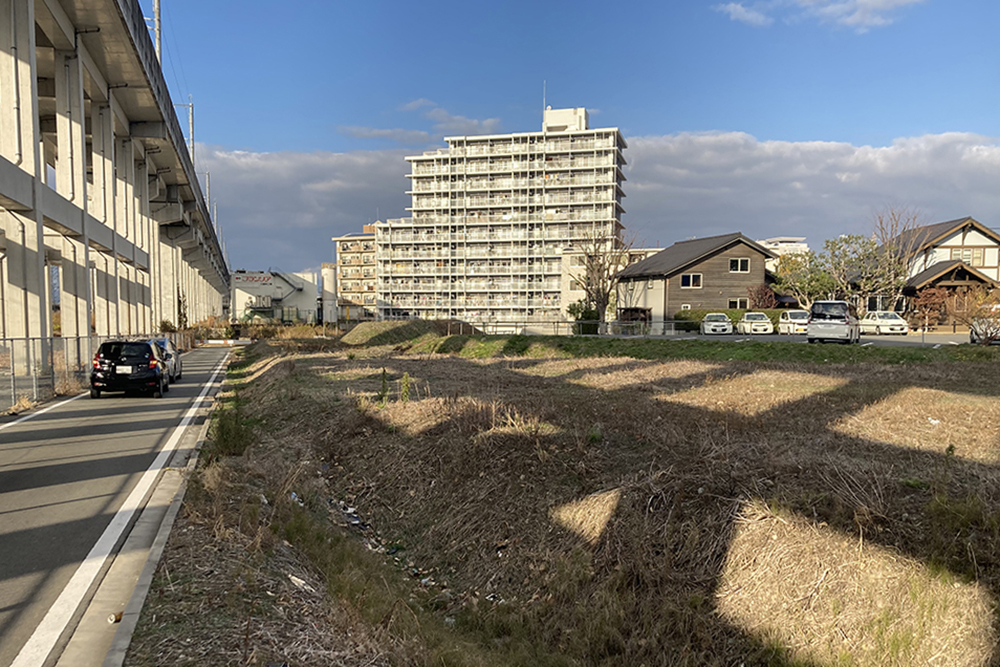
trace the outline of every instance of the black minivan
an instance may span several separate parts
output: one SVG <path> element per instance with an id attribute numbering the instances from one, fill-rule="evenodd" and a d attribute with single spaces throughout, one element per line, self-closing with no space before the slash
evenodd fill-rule
<path id="1" fill-rule="evenodd" d="M 90 379 L 90 398 L 99 398 L 102 392 L 130 391 L 132 390 L 150 392 L 154 398 L 160 398 L 168 389 L 166 363 L 159 347 L 155 342 L 118 340 L 102 343 L 94 358 Z"/>

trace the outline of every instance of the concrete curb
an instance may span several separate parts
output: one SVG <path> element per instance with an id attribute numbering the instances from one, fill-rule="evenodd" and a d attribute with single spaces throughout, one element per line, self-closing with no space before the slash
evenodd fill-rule
<path id="1" fill-rule="evenodd" d="M 195 468 L 211 422 L 210 418 L 216 409 L 216 403 L 213 395 L 212 404 L 205 416 L 205 420 L 197 437 L 191 454 L 184 468 L 180 471 L 181 479 L 174 497 L 163 519 L 155 537 L 145 564 L 140 574 L 132 594 L 122 613 L 122 617 L 104 661 L 101 667 L 122 667 L 142 610 L 154 577 L 185 495 L 188 481 Z M 224 378 L 220 385 L 220 392 L 225 383 Z"/>

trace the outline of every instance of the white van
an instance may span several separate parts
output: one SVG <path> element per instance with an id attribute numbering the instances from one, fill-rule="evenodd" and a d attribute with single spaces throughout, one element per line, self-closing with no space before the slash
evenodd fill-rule
<path id="1" fill-rule="evenodd" d="M 849 344 L 860 342 L 860 326 L 856 307 L 845 301 L 816 301 L 811 305 L 807 329 L 807 339 L 810 344 L 818 341 L 833 340 Z"/>

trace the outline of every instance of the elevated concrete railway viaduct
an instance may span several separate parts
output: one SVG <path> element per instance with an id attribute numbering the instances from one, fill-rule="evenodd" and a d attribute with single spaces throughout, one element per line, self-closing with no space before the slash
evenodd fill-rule
<path id="1" fill-rule="evenodd" d="M 212 315 L 224 315 L 229 293 L 229 272 L 137 0 L 0 0 L 0 219 L 2 328 L 0 338 L 49 338 L 52 334 L 52 267 L 58 267 L 62 338 L 145 334 L 157 331 L 162 320 L 196 322 Z"/>

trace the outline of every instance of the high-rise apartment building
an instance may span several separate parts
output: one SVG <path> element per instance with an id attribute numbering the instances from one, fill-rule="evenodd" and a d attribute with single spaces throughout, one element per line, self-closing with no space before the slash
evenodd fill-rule
<path id="1" fill-rule="evenodd" d="M 362 234 L 351 234 L 333 238 L 336 254 L 336 291 L 340 320 L 359 320 L 374 319 L 376 315 L 376 262 L 374 225 L 364 225 Z"/>
<path id="2" fill-rule="evenodd" d="M 626 143 L 617 128 L 590 129 L 586 109 L 545 109 L 542 132 L 445 138 L 449 147 L 406 158 L 411 163 L 411 217 L 375 224 L 378 308 L 381 317 L 459 318 L 474 322 L 540 322 L 566 319 L 562 301 L 563 261 L 588 238 L 612 239 L 620 237 Z"/>

